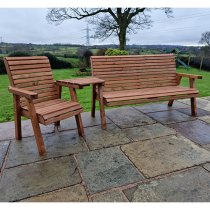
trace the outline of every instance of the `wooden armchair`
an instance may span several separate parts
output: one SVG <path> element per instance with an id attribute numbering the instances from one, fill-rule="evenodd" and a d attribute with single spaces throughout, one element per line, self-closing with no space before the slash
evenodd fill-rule
<path id="1" fill-rule="evenodd" d="M 8 90 L 13 94 L 14 104 L 15 133 L 16 140 L 22 140 L 21 123 L 21 115 L 31 119 L 33 129 L 38 149 L 40 155 L 42 155 L 46 152 L 44 143 L 40 128 L 39 123 L 46 125 L 54 123 L 57 127 L 60 123 L 60 120 L 75 116 L 79 135 L 82 136 L 84 135 L 83 125 L 80 113 L 84 111 L 81 106 L 77 101 L 76 92 L 69 86 L 70 91 L 71 95 L 71 101 L 68 101 L 61 99 L 61 94 L 62 86 L 54 81 L 49 61 L 47 57 L 43 56 L 34 56 L 30 57 L 8 57 L 4 58 L 4 61 L 11 85 Z"/>

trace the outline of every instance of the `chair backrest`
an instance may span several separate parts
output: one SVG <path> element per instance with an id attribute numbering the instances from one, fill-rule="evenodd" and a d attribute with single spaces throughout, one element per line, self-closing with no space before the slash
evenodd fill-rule
<path id="1" fill-rule="evenodd" d="M 34 100 L 34 103 L 36 103 L 58 98 L 58 90 L 54 83 L 53 77 L 50 65 L 49 60 L 47 57 L 43 56 L 32 56 L 28 57 L 5 57 L 4 60 L 5 65 L 10 82 L 11 86 L 31 91 L 38 93 L 38 99 Z M 25 105 L 25 101 L 22 97 L 21 100 L 21 105 L 23 106 Z"/>
<path id="2" fill-rule="evenodd" d="M 111 91 L 124 90 L 146 88 L 154 87 L 173 86 L 177 85 L 176 74 L 175 56 L 172 54 L 160 54 L 156 55 L 143 55 L 115 56 L 91 56 L 92 75 L 99 78 L 105 80 L 105 87 L 104 91 Z"/>

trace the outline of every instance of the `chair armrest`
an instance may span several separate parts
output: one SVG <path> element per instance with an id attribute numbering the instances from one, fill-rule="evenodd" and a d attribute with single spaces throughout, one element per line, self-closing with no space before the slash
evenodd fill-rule
<path id="1" fill-rule="evenodd" d="M 177 73 L 176 72 L 177 76 L 190 78 L 195 79 L 202 79 L 203 76 L 199 75 L 188 74 L 182 73 Z"/>
<path id="2" fill-rule="evenodd" d="M 33 99 L 37 99 L 38 98 L 38 94 L 34 92 L 26 90 L 19 88 L 9 86 L 8 88 L 9 92 L 14 93 L 12 94 L 17 95 L 23 97 L 24 97 L 31 100 Z"/>

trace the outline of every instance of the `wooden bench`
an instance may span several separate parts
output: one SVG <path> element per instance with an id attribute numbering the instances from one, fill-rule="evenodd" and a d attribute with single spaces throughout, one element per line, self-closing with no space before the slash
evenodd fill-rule
<path id="1" fill-rule="evenodd" d="M 61 94 L 62 84 L 58 83 L 54 81 L 49 61 L 47 57 L 43 56 L 34 56 L 30 57 L 8 57 L 4 58 L 4 61 L 11 85 L 8 90 L 13 94 L 14 104 L 15 135 L 17 140 L 20 140 L 22 137 L 21 126 L 21 115 L 31 119 L 32 124 L 37 145 L 40 155 L 42 155 L 46 152 L 43 139 L 40 128 L 39 123 L 46 125 L 54 123 L 58 126 L 61 120 L 74 116 L 75 116 L 79 135 L 83 137 L 84 133 L 81 116 L 80 113 L 84 111 L 81 106 L 77 101 L 76 93 L 72 87 L 68 84 L 62 83 L 66 86 L 69 87 L 71 95 L 71 99 L 72 100 L 68 101 L 61 99 Z"/>
<path id="2" fill-rule="evenodd" d="M 105 85 L 103 89 L 103 104 L 107 106 L 116 106 L 158 101 L 169 100 L 168 106 L 172 106 L 174 99 L 191 98 L 191 107 L 192 115 L 196 117 L 196 98 L 198 95 L 198 90 L 195 89 L 195 79 L 201 79 L 203 76 L 196 75 L 176 73 L 175 55 L 171 54 L 160 54 L 158 55 L 146 55 L 138 56 L 134 55 L 130 56 L 91 56 L 92 76 L 105 80 Z M 93 91 L 92 116 L 95 117 L 95 100 L 99 100 L 97 88 Z M 182 77 L 189 77 L 189 87 L 185 87 L 179 86 Z M 105 119 L 103 119 L 104 123 L 103 127 L 106 127 Z"/>

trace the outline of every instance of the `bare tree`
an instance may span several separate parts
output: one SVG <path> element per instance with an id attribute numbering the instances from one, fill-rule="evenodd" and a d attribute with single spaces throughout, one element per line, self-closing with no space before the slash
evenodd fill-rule
<path id="1" fill-rule="evenodd" d="M 199 42 L 199 43 L 204 44 L 210 47 L 210 31 L 209 31 L 202 33 L 201 38 Z"/>
<path id="2" fill-rule="evenodd" d="M 94 38 L 105 39 L 113 35 L 117 36 L 119 40 L 119 49 L 124 50 L 126 45 L 126 39 L 127 34 L 136 33 L 139 29 L 150 28 L 152 25 L 151 15 L 149 15 L 152 9 L 146 8 L 94 8 L 90 9 L 82 8 L 54 8 L 49 10 L 47 16 L 47 20 L 51 23 L 61 24 L 64 20 L 71 19 L 75 19 L 80 20 L 85 18 L 91 24 L 95 25 L 95 33 Z M 166 14 L 169 18 L 173 11 L 169 8 L 161 8 Z"/>

